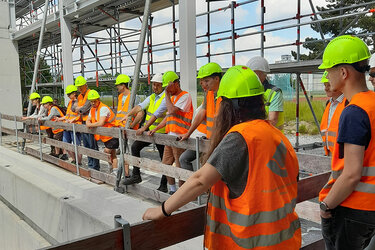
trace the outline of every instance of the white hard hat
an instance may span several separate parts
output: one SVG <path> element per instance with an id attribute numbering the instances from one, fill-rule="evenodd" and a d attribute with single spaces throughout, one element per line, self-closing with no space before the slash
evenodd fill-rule
<path id="1" fill-rule="evenodd" d="M 267 60 L 260 56 L 257 56 L 252 58 L 247 62 L 246 66 L 250 68 L 250 69 L 254 71 L 256 70 L 268 73 L 270 72 L 269 65 L 267 61 Z"/>
<path id="2" fill-rule="evenodd" d="M 151 82 L 157 82 L 162 83 L 163 81 L 163 77 L 161 73 L 158 73 L 156 74 L 152 77 Z"/>
<path id="3" fill-rule="evenodd" d="M 371 59 L 370 57 L 369 64 L 370 68 L 374 68 L 375 66 L 375 54 L 372 54 Z"/>

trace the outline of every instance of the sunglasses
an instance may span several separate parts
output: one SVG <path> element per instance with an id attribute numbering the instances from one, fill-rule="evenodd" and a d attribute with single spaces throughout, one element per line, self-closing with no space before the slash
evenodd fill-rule
<path id="1" fill-rule="evenodd" d="M 373 73 L 369 73 L 369 76 L 373 78 L 375 78 L 375 72 L 371 72 Z"/>

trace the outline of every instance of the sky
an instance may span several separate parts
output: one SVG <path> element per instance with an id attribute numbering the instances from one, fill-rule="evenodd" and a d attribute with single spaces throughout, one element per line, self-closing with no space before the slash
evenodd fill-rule
<path id="1" fill-rule="evenodd" d="M 265 30 L 289 25 L 296 24 L 295 16 L 297 11 L 297 0 L 265 0 L 266 11 L 265 16 L 265 22 L 268 22 L 288 18 L 288 21 L 265 25 Z M 261 19 L 261 14 L 260 1 L 255 1 L 250 3 L 238 6 L 235 10 L 235 27 L 238 28 L 259 24 Z M 210 15 L 210 25 L 211 33 L 223 31 L 231 29 L 230 18 L 231 20 L 231 11 L 229 7 L 230 1 L 211 2 L 211 10 L 224 9 Z M 269 32 L 265 33 L 266 42 L 265 47 L 293 43 L 297 40 L 297 27 Z M 260 27 L 253 27 L 240 30 L 237 33 L 240 37 L 236 39 L 235 44 L 236 51 L 243 50 L 260 48 L 260 35 L 242 36 L 244 35 L 260 31 Z M 157 27 L 152 29 L 152 35 L 153 45 L 173 40 L 172 24 Z M 271 64 L 280 59 L 281 55 L 291 54 L 291 50 L 296 51 L 296 45 L 284 47 L 268 49 L 265 50 L 265 57 Z M 172 7 L 157 12 L 151 13 L 154 18 L 153 25 L 164 23 L 172 20 Z M 231 40 L 224 40 L 211 43 L 211 54 L 231 52 Z M 251 57 L 260 55 L 260 49 L 249 52 L 236 53 L 236 64 L 244 65 Z M 203 15 L 196 19 L 196 36 L 207 34 L 207 16 Z M 153 52 L 153 58 L 154 62 L 173 59 L 173 49 Z M 232 62 L 231 54 L 210 57 L 211 61 L 219 63 L 224 68 L 230 67 Z M 318 37 L 317 33 L 311 29 L 309 25 L 301 26 L 301 41 L 304 41 L 306 37 Z M 167 63 L 154 64 L 154 73 L 163 72 L 169 70 L 173 70 L 173 62 L 165 62 Z M 137 49 L 139 36 L 132 36 L 134 37 L 124 39 L 128 49 Z M 140 29 L 142 23 L 137 19 L 122 23 L 120 27 Z M 203 0 L 196 0 L 196 14 L 207 12 L 207 3 Z M 301 0 L 301 14 L 308 14 L 312 13 L 308 0 Z M 109 44 L 98 44 L 98 51 L 99 55 L 109 55 Z M 196 50 L 197 56 L 204 55 L 207 53 L 207 44 L 201 44 L 196 46 Z M 231 35 L 230 31 L 229 32 L 211 36 L 211 39 L 222 39 Z M 122 68 L 122 73 L 133 75 L 134 71 L 134 66 L 130 67 Z M 204 58 L 197 58 L 197 66 L 198 68 L 209 61 L 205 56 Z M 132 59 L 128 56 L 123 59 L 122 65 L 134 65 Z M 312 0 L 314 6 L 325 6 L 326 0 Z M 86 63 L 86 70 L 95 70 L 95 62 Z M 102 31 L 92 35 L 100 37 L 108 37 L 107 31 Z M 73 50 L 73 60 L 79 60 L 79 49 Z M 105 68 L 110 66 L 110 60 L 106 60 L 100 59 Z M 74 65 L 73 72 L 79 72 L 81 65 Z M 178 19 L 179 14 L 179 6 L 175 5 L 176 19 Z M 207 37 L 197 38 L 197 42 L 207 41 Z M 311 21 L 309 17 L 301 19 L 302 23 Z M 95 73 L 91 72 L 86 74 L 87 77 L 94 77 Z M 85 48 L 85 56 L 91 56 L 89 50 Z M 147 55 L 144 54 L 142 62 L 147 63 Z M 142 73 L 148 72 L 146 66 L 142 66 Z M 178 23 L 176 23 L 177 32 L 176 39 L 179 39 L 178 31 L 179 31 Z M 152 49 L 164 48 L 169 46 L 157 46 Z M 307 51 L 301 47 L 301 52 L 306 53 Z M 177 71 L 179 71 L 179 62 L 177 62 Z M 124 47 L 122 47 L 123 55 L 125 54 Z M 240 4 L 246 1 L 236 1 Z M 90 42 L 94 39 L 86 39 Z M 179 52 L 176 57 L 179 58 Z"/>

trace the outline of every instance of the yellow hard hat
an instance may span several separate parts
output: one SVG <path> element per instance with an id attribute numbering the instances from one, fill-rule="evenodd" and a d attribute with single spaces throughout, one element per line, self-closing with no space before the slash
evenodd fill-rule
<path id="1" fill-rule="evenodd" d="M 82 76 L 78 76 L 75 80 L 75 86 L 78 87 L 85 85 L 87 83 L 86 79 Z"/>
<path id="2" fill-rule="evenodd" d="M 53 103 L 53 98 L 49 96 L 44 96 L 41 102 L 41 104 L 52 103 Z"/>
<path id="3" fill-rule="evenodd" d="M 121 74 L 117 76 L 115 85 L 118 85 L 128 83 L 130 82 L 130 77 L 124 74 Z"/>
<path id="4" fill-rule="evenodd" d="M 95 90 L 90 90 L 88 94 L 88 98 L 87 99 L 91 101 L 94 100 L 99 99 L 100 97 L 99 93 Z"/>
<path id="5" fill-rule="evenodd" d="M 74 92 L 77 92 L 78 90 L 76 86 L 72 85 L 68 85 L 66 88 L 66 94 L 68 95 Z"/>
<path id="6" fill-rule="evenodd" d="M 30 100 L 39 99 L 41 98 L 39 94 L 37 92 L 33 92 L 33 94 L 32 92 L 29 98 Z"/>

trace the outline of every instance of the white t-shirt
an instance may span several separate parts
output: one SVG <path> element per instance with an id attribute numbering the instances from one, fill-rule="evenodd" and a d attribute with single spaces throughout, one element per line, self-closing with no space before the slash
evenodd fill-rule
<path id="1" fill-rule="evenodd" d="M 192 133 L 190 137 L 195 139 L 197 137 L 206 137 L 207 135 L 201 132 L 197 129 L 195 129 L 193 133 Z M 197 113 L 198 115 L 198 113 L 201 109 L 203 104 L 201 104 L 195 111 L 194 113 L 193 120 L 193 122 Z"/>
<path id="2" fill-rule="evenodd" d="M 110 116 L 110 112 L 109 108 L 108 108 L 104 106 L 104 108 L 103 106 L 100 110 L 100 117 L 104 117 L 109 118 Z M 88 117 L 88 119 L 91 119 L 91 112 L 89 112 Z M 97 109 L 95 112 L 95 117 L 97 117 Z"/>
<path id="3" fill-rule="evenodd" d="M 179 108 L 182 112 L 188 112 L 190 110 L 192 103 L 192 99 L 190 94 L 188 93 L 180 97 L 178 101 L 174 104 L 174 106 Z M 175 136 L 179 136 L 182 135 L 174 132 L 170 132 L 167 134 Z"/>

